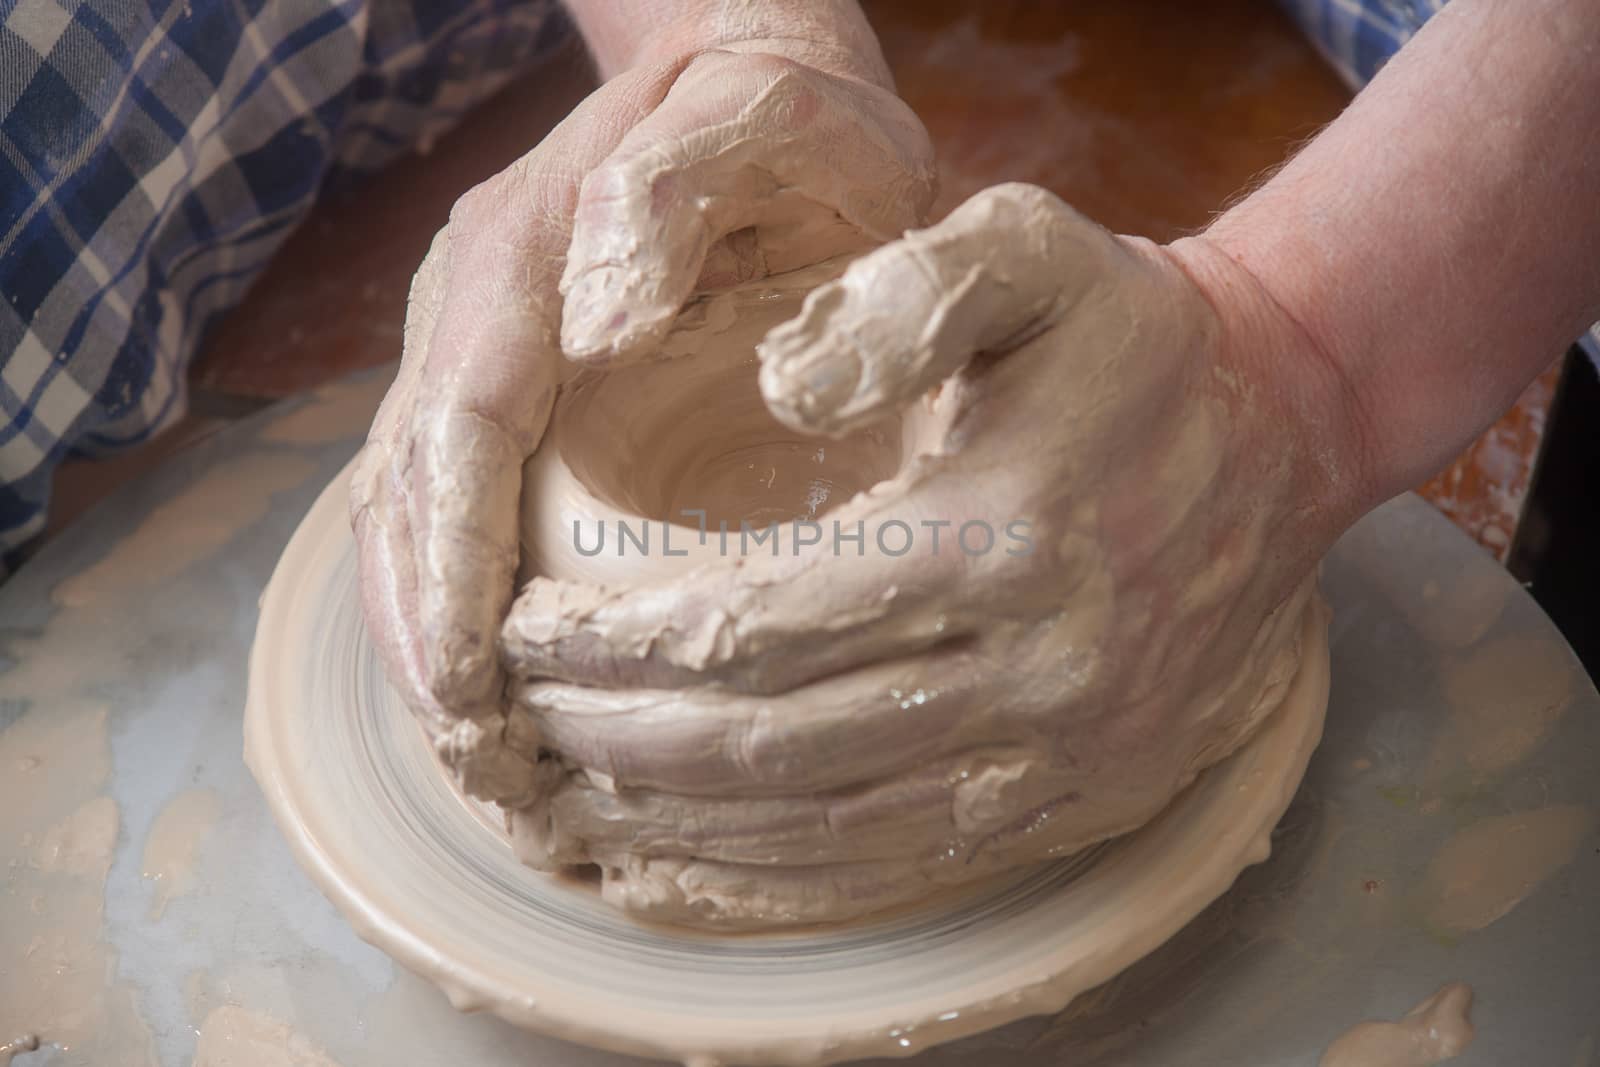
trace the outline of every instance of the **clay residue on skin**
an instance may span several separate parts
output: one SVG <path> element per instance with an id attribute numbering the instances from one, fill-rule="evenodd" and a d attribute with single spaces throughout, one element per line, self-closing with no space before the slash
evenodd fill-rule
<path id="1" fill-rule="evenodd" d="M 385 375 L 375 375 L 359 381 L 334 383 L 318 389 L 302 404 L 287 414 L 274 420 L 262 431 L 260 439 L 267 442 L 300 445 L 318 445 L 364 435 L 373 414 L 390 383 Z"/>
<path id="2" fill-rule="evenodd" d="M 297 485 L 315 473 L 315 463 L 295 455 L 262 454 L 248 457 L 213 472 L 148 514 L 140 525 L 120 541 L 94 566 L 60 583 L 54 591 L 54 601 L 65 607 L 78 607 L 141 588 L 154 587 L 172 578 L 199 558 L 210 554 L 265 515 L 273 494 Z"/>
<path id="3" fill-rule="evenodd" d="M 594 860 L 602 865 L 604 898 L 623 909 L 680 923 L 705 924 L 709 913 L 722 926 L 804 921 L 838 922 L 926 897 L 944 887 L 1007 871 L 1032 860 L 1070 854 L 1087 844 L 1081 823 L 1070 817 L 1050 819 L 1048 810 L 1005 847 L 976 850 L 963 822 L 989 817 L 988 811 L 1027 810 L 1014 793 L 1037 788 L 1038 771 L 1024 757 L 1005 762 L 980 756 L 930 760 L 926 766 L 889 784 L 841 789 L 798 798 L 732 798 L 704 803 L 691 817 L 691 805 L 666 794 L 644 789 L 614 790 L 578 774 L 558 785 L 543 809 L 512 813 L 512 837 L 519 858 L 539 869 Z M 714 724 L 715 697 L 700 692 L 683 701 L 649 696 L 644 718 L 683 732 L 667 743 L 717 755 L 696 737 L 695 706 Z M 1314 597 L 1286 614 L 1304 628 L 1290 670 L 1325 659 L 1324 614 Z M 775 859 L 755 880 L 720 848 L 759 848 Z M 807 698 L 847 721 L 873 721 L 853 712 L 856 705 L 821 688 Z M 848 861 L 814 865 L 815 839 L 830 833 L 850 836 L 831 855 Z M 568 705 L 574 716 L 628 714 L 626 702 L 598 700 L 586 707 Z M 1301 702 L 1294 712 L 1273 705 L 1276 714 L 1300 714 L 1306 699 L 1325 699 L 1291 683 L 1276 694 L 1286 704 Z M 690 840 L 701 854 L 690 861 L 652 851 Z M 840 752 L 830 770 L 872 757 L 871 744 L 847 756 Z M 612 827 L 627 828 L 627 853 L 604 845 Z M 927 731 L 937 708 L 924 703 L 922 724 Z M 547 736 L 556 738 L 554 713 L 546 713 Z M 578 724 L 568 722 L 561 737 L 578 738 Z M 1159 791 L 1162 778 L 1154 777 L 1147 788 Z"/>
<path id="4" fill-rule="evenodd" d="M 1432 859 L 1421 889 L 1424 919 L 1442 933 L 1455 934 L 1481 930 L 1509 913 L 1571 859 L 1595 825 L 1594 812 L 1583 806 L 1563 805 L 1482 820 L 1454 834 Z"/>
<path id="5" fill-rule="evenodd" d="M 270 1017 L 254 1013 L 235 1005 L 224 1005 L 211 1011 L 200 1026 L 193 1067 L 340 1067 L 321 1050 L 286 1024 Z"/>
<path id="6" fill-rule="evenodd" d="M 147 836 L 141 863 L 141 876 L 156 883 L 150 914 L 152 920 L 160 917 L 169 901 L 190 891 L 193 886 L 194 868 L 200 846 L 211 830 L 217 818 L 219 806 L 216 794 L 211 789 L 191 789 L 179 794 L 161 811 Z"/>
<path id="7" fill-rule="evenodd" d="M 1547 738 L 1571 701 L 1575 671 L 1568 651 L 1557 642 L 1546 638 L 1511 638 L 1494 641 L 1445 660 L 1441 675 L 1444 692 L 1453 713 L 1453 732 L 1443 743 L 1446 748 L 1435 757 L 1436 765 L 1453 766 L 1462 760 L 1475 771 L 1487 774 L 1500 772 L 1525 760 Z"/>
<path id="8" fill-rule="evenodd" d="M 779 273 L 845 250 L 891 239 L 923 221 L 934 187 L 934 170 L 925 131 L 897 97 L 861 82 L 851 85 L 798 68 L 775 77 L 741 70 L 740 59 L 713 51 L 695 58 L 676 79 L 672 94 L 727 94 L 729 84 L 744 83 L 750 94 L 737 113 L 677 144 L 636 142 L 630 138 L 584 182 L 559 291 L 562 296 L 561 350 L 583 362 L 651 354 L 692 292 L 696 276 L 751 278 L 750 259 L 760 264 L 760 273 Z M 750 146 L 756 145 L 765 182 L 750 182 Z M 675 171 L 702 153 L 710 153 L 693 163 L 694 180 L 674 179 Z M 719 195 L 694 197 L 695 187 L 719 189 Z M 682 265 L 703 262 L 701 272 Z"/>
<path id="9" fill-rule="evenodd" d="M 1397 1022 L 1367 1022 L 1358 1025 L 1334 1041 L 1319 1060 L 1319 1067 L 1428 1067 L 1460 1055 L 1472 1041 L 1475 1032 L 1468 1015 L 1472 1001 L 1472 989 L 1457 982 L 1443 987 Z"/>

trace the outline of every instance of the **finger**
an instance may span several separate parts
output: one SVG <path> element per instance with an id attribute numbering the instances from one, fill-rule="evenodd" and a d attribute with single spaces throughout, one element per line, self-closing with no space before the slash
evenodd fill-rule
<path id="1" fill-rule="evenodd" d="M 983 743 L 998 744 L 1005 740 L 988 713 L 998 705 L 1005 683 L 980 652 L 957 651 L 929 660 L 919 658 L 874 665 L 776 696 L 748 696 L 712 689 L 666 690 L 595 689 L 556 682 L 535 682 L 513 687 L 512 701 L 529 715 L 540 737 L 565 760 L 603 778 L 618 789 L 640 789 L 691 796 L 754 797 L 819 792 L 870 782 Z"/>
<path id="2" fill-rule="evenodd" d="M 771 869 L 684 858 L 647 858 L 618 854 L 595 857 L 602 869 L 602 898 L 613 906 L 641 918 L 667 922 L 713 924 L 725 929 L 768 928 L 776 923 L 803 924 L 845 921 L 921 900 L 936 883 L 922 870 L 895 862 L 870 862 L 812 867 Z"/>
<path id="3" fill-rule="evenodd" d="M 436 701 L 426 675 L 426 662 L 419 631 L 400 624 L 400 620 L 416 618 L 416 582 L 409 517 L 392 466 L 385 462 L 373 462 L 369 473 L 359 473 L 359 500 L 353 508 L 353 528 L 358 552 L 359 584 L 366 629 L 386 667 L 388 677 L 433 738 L 449 727 L 452 719 Z M 369 444 L 367 455 L 380 455 Z"/>
<path id="4" fill-rule="evenodd" d="M 968 839 L 960 836 L 922 856 L 850 860 L 803 865 L 734 862 L 690 855 L 647 855 L 616 849 L 604 843 L 580 843 L 567 839 L 574 861 L 601 865 L 603 897 L 610 903 L 637 916 L 677 922 L 707 922 L 726 927 L 840 921 L 925 899 L 934 890 L 978 882 L 1016 867 L 1019 847 L 1032 857 L 1068 857 L 1107 835 L 1091 838 L 1075 831 L 1066 809 L 1082 802 L 1076 793 L 1068 791 L 1030 809 L 1013 810 L 995 831 Z M 512 812 L 511 825 L 514 848 L 548 833 L 542 810 Z"/>
<path id="5" fill-rule="evenodd" d="M 433 695 L 421 631 L 398 624 L 396 620 L 415 618 L 417 589 L 407 509 L 402 505 L 388 505 L 384 497 L 403 491 L 392 467 L 384 465 L 367 504 L 356 509 L 355 522 L 363 611 L 369 634 L 387 666 L 387 675 L 421 723 L 428 738 L 466 793 L 481 799 L 518 805 L 529 804 L 555 787 L 554 762 L 542 759 L 534 740 L 509 729 L 504 716 L 495 712 L 475 719 L 463 719 L 440 704 Z"/>
<path id="6" fill-rule="evenodd" d="M 778 797 L 706 798 L 640 790 L 606 791 L 577 774 L 550 799 L 550 817 L 567 835 L 585 842 L 588 851 L 613 851 L 644 856 L 681 856 L 766 866 L 798 866 L 880 859 L 933 860 L 940 856 L 964 860 L 991 835 L 1018 817 L 1076 790 L 1040 761 L 1016 751 L 987 746 L 977 751 L 946 758 L 876 782 L 843 790 Z"/>
<path id="7" fill-rule="evenodd" d="M 408 452 L 398 443 L 412 416 L 427 349 L 442 301 L 447 243 L 441 228 L 412 281 L 407 309 L 401 362 L 395 377 L 380 406 L 352 472 L 350 490 L 350 519 L 356 542 L 364 618 L 367 630 L 389 670 L 391 680 L 428 727 L 431 737 L 445 726 L 448 718 L 434 699 L 427 681 L 419 632 L 405 623 L 417 617 L 417 587 L 410 526 L 405 499 L 405 460 Z"/>
<path id="8" fill-rule="evenodd" d="M 352 486 L 351 511 L 353 520 L 358 509 L 368 506 L 373 496 L 369 483 L 379 464 L 393 464 L 400 450 L 396 446 L 414 414 L 418 387 L 427 359 L 427 352 L 445 295 L 445 282 L 448 275 L 448 236 L 446 227 L 436 232 L 424 257 L 412 279 L 408 294 L 402 342 L 402 354 L 396 374 L 376 412 L 361 455 L 358 459 Z"/>
<path id="9" fill-rule="evenodd" d="M 917 223 L 932 199 L 933 171 L 926 133 L 903 102 L 884 90 L 833 77 L 777 57 L 710 53 L 693 60 L 654 114 L 630 131 L 612 154 L 585 179 L 561 287 L 565 298 L 562 346 L 571 358 L 592 362 L 637 357 L 652 352 L 693 290 L 710 248 L 728 233 L 766 221 L 774 227 L 763 253 L 795 266 L 836 252 L 837 232 L 819 254 L 802 246 L 825 232 L 839 227 L 885 241 Z"/>
<path id="10" fill-rule="evenodd" d="M 532 451 L 550 411 L 556 382 L 553 369 L 534 356 L 521 365 L 501 357 L 479 358 L 481 353 L 538 350 L 541 340 L 549 340 L 549 320 L 503 318 L 490 329 L 487 323 L 461 327 L 447 310 L 444 322 L 457 328 L 442 331 L 438 343 L 454 346 L 474 363 L 429 383 L 428 394 L 438 405 L 417 424 L 412 444 L 410 515 L 415 536 L 419 618 L 428 677 L 436 700 L 471 717 L 493 712 L 500 686 L 491 640 L 511 598 L 517 559 L 516 515 L 522 462 Z"/>
<path id="11" fill-rule="evenodd" d="M 519 745 L 498 714 L 479 720 L 461 720 L 434 699 L 421 631 L 405 623 L 418 617 L 418 595 L 407 492 L 409 451 L 400 444 L 416 416 L 416 399 L 439 311 L 444 304 L 448 251 L 447 233 L 438 233 L 413 280 L 408 303 L 403 353 L 399 371 L 377 414 L 352 479 L 351 498 L 352 523 L 357 543 L 364 614 L 370 635 L 387 664 L 390 681 L 399 688 L 460 785 L 469 795 L 489 800 L 527 805 L 555 786 L 554 763 L 540 761 L 535 747 Z"/>
<path id="12" fill-rule="evenodd" d="M 514 590 L 521 467 L 544 431 L 562 369 L 558 340 L 557 280 L 580 176 L 664 95 L 676 68 L 658 67 L 629 74 L 586 100 L 533 152 L 457 201 L 448 230 L 448 269 L 410 424 L 406 500 L 413 543 L 417 619 L 425 677 L 434 700 L 456 714 L 477 718 L 495 715 L 502 685 L 494 641 Z"/>
<path id="13" fill-rule="evenodd" d="M 1114 276 L 1112 266 L 1127 256 L 1111 235 L 1041 188 L 1015 183 L 989 188 L 966 201 L 938 225 L 910 234 L 853 262 L 839 280 L 812 291 L 798 317 L 773 329 L 759 347 L 762 394 L 777 418 L 799 430 L 840 435 L 879 420 L 950 376 L 977 353 L 1003 351 L 1040 332 Z"/>
<path id="14" fill-rule="evenodd" d="M 775 693 L 870 662 L 909 656 L 945 643 L 955 645 L 999 620 L 994 603 L 1007 597 L 1000 579 L 1013 548 L 999 538 L 1007 519 L 991 514 L 985 501 L 962 495 L 956 479 L 935 474 L 921 491 L 920 473 L 914 470 L 861 495 L 835 513 L 839 527 L 816 528 L 817 542 L 797 556 L 750 556 L 720 560 L 660 585 L 610 589 L 535 578 L 515 601 L 502 632 L 502 653 L 512 675 L 526 679 L 549 678 L 603 687 L 669 688 L 714 682 L 747 693 Z M 970 550 L 961 548 L 959 530 L 988 530 L 989 535 L 968 537 Z"/>

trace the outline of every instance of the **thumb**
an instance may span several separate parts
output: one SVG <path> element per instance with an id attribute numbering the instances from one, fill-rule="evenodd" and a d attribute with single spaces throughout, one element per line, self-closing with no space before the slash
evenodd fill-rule
<path id="1" fill-rule="evenodd" d="M 1098 285 L 1112 280 L 1116 263 L 1127 256 L 1112 235 L 1040 187 L 1010 182 L 975 194 L 937 225 L 911 233 L 856 260 L 839 279 L 811 292 L 799 316 L 772 329 L 759 347 L 761 391 L 775 416 L 797 430 L 841 436 L 881 419 L 953 374 L 978 353 L 1010 350 L 1058 321 Z"/>
<path id="2" fill-rule="evenodd" d="M 569 358 L 591 365 L 650 358 L 693 292 L 712 247 L 736 231 L 755 228 L 752 256 L 762 274 L 782 270 L 815 240 L 818 254 L 800 257 L 805 263 L 827 258 L 844 246 L 860 248 L 862 235 L 875 241 L 897 235 L 919 220 L 932 196 L 933 178 L 926 135 L 905 104 L 891 94 L 813 70 L 776 56 L 708 52 L 692 61 L 663 100 L 583 181 L 561 288 L 564 299 L 562 345 Z"/>

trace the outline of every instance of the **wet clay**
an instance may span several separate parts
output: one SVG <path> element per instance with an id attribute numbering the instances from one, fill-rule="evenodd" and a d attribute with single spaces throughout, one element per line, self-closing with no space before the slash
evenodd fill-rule
<path id="1" fill-rule="evenodd" d="M 156 883 L 149 918 L 159 919 L 171 899 L 188 893 L 193 887 L 194 868 L 200 846 L 212 829 L 218 815 L 219 804 L 216 794 L 211 789 L 192 789 L 179 794 L 159 814 L 147 837 L 141 861 L 141 876 Z"/>
<path id="2" fill-rule="evenodd" d="M 1368 1022 L 1357 1025 L 1333 1042 L 1319 1060 L 1319 1067 L 1428 1067 L 1460 1055 L 1473 1040 L 1474 1028 L 1468 1016 L 1472 1001 L 1472 989 L 1466 985 L 1457 983 L 1444 986 L 1396 1022 Z"/>
<path id="3" fill-rule="evenodd" d="M 1570 860 L 1595 827 L 1594 813 L 1584 806 L 1562 805 L 1481 820 L 1454 834 L 1431 860 L 1421 891 L 1424 920 L 1440 932 L 1452 935 L 1481 930 L 1508 914 Z"/>

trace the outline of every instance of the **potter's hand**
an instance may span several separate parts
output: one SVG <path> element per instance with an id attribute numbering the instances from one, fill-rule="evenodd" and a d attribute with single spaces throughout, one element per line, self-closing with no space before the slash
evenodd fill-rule
<path id="1" fill-rule="evenodd" d="M 1197 771 L 1232 750 L 1284 700 L 1305 643 L 1321 638 L 1311 570 L 1341 522 L 1358 472 L 1347 466 L 1341 386 L 1307 355 L 1301 335 L 1236 266 L 1196 238 L 1168 248 L 1108 234 L 1038 188 L 1009 184 L 980 193 L 940 224 L 864 256 L 762 345 L 762 387 L 771 408 L 794 426 L 837 434 L 912 404 L 928 404 L 917 455 L 899 475 L 828 515 L 848 531 L 865 524 L 865 554 L 824 544 L 799 558 L 758 555 L 711 565 L 667 586 L 601 595 L 537 579 L 513 608 L 503 637 L 523 714 L 575 772 L 519 822 L 520 843 L 533 862 L 602 861 L 613 896 L 642 908 L 737 911 L 746 895 L 773 913 L 805 918 L 820 899 L 864 911 L 1024 860 L 1078 848 L 1146 821 Z M 896 521 L 917 532 L 914 550 L 894 558 L 877 547 L 874 531 Z M 1031 552 L 1000 533 L 1019 520 Z M 936 550 L 926 523 L 947 522 Z"/>
<path id="2" fill-rule="evenodd" d="M 893 236 L 916 222 L 932 195 L 927 138 L 911 112 L 888 90 L 838 64 L 834 73 L 761 50 L 721 41 L 722 48 L 635 68 L 605 83 L 529 155 L 460 199 L 413 281 L 400 372 L 373 425 L 353 481 L 352 502 L 366 620 L 391 676 L 470 791 L 490 799 L 515 800 L 528 791 L 532 766 L 505 730 L 495 640 L 513 594 L 520 468 L 543 434 L 562 367 L 560 348 L 589 361 L 632 355 L 648 345 L 698 285 L 715 286 Z"/>

